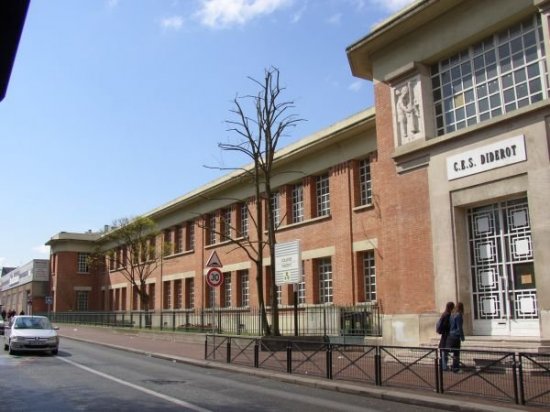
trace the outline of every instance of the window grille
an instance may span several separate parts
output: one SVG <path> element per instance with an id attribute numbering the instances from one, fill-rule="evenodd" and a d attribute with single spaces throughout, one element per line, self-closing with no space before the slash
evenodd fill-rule
<path id="1" fill-rule="evenodd" d="M 495 34 L 476 44 L 432 66 L 431 73 L 437 132 L 440 135 L 464 128 L 542 100 L 548 96 L 548 85 L 544 43 L 540 17 L 536 15 L 499 33 Z"/>

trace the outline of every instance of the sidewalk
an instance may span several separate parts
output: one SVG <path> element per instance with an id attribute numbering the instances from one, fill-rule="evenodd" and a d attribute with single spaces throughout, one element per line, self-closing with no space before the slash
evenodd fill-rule
<path id="1" fill-rule="evenodd" d="M 236 366 L 224 363 L 205 360 L 205 337 L 201 334 L 191 334 L 164 332 L 152 332 L 134 329 L 120 329 L 79 325 L 60 325 L 59 334 L 62 338 L 60 348 L 63 352 L 63 338 L 65 338 L 107 346 L 113 348 L 202 367 L 222 369 L 229 371 L 280 380 L 285 382 L 367 396 L 385 400 L 455 411 L 477 411 L 484 412 L 517 411 L 541 411 L 545 409 L 495 402 L 488 402 L 481 399 L 472 402 L 471 398 L 416 391 L 410 391 L 400 388 L 389 388 L 316 378 L 274 372 L 266 370 Z"/>

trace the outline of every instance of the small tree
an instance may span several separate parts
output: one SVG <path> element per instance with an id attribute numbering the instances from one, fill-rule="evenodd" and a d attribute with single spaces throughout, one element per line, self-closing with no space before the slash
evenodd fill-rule
<path id="1" fill-rule="evenodd" d="M 150 309 L 150 297 L 145 283 L 158 266 L 165 251 L 159 249 L 169 248 L 171 246 L 164 243 L 160 248 L 156 248 L 156 238 L 159 233 L 153 220 L 146 217 L 138 217 L 133 219 L 122 218 L 113 223 L 114 229 L 102 235 L 98 244 L 98 249 L 95 255 L 97 260 L 108 260 L 116 262 L 116 269 L 130 282 L 132 289 L 137 291 L 142 307 L 146 312 Z"/>
<path id="2" fill-rule="evenodd" d="M 255 193 L 255 213 L 249 214 L 256 229 L 256 243 L 248 239 L 241 241 L 237 239 L 233 241 L 246 251 L 255 264 L 257 276 L 256 281 L 264 335 L 280 335 L 278 320 L 278 312 L 277 297 L 275 291 L 275 224 L 271 202 L 272 190 L 271 181 L 273 174 L 274 156 L 280 140 L 290 127 L 303 120 L 298 118 L 290 112 L 294 107 L 294 102 L 281 100 L 281 93 L 286 89 L 280 86 L 279 78 L 280 74 L 277 68 L 272 67 L 265 70 L 263 82 L 250 78 L 259 88 L 257 95 L 237 96 L 233 101 L 234 107 L 231 111 L 237 119 L 225 122 L 230 126 L 228 131 L 233 132 L 237 135 L 238 139 L 237 143 L 220 143 L 219 147 L 225 151 L 233 151 L 243 154 L 252 161 L 252 166 L 241 170 L 250 177 L 254 185 Z M 264 286 L 263 279 L 264 269 L 262 263 L 264 251 L 267 246 L 271 260 L 271 282 L 270 300 L 272 311 L 272 327 L 268 324 L 264 298 Z M 243 105 L 243 99 L 251 103 L 250 115 L 247 114 L 247 110 Z M 265 203 L 265 215 L 267 223 L 267 238 L 264 232 L 264 209 L 261 203 Z"/>

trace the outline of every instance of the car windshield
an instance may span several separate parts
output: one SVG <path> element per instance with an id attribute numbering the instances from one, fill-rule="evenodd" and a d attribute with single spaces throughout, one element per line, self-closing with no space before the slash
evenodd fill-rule
<path id="1" fill-rule="evenodd" d="M 27 317 L 22 318 L 18 318 L 15 320 L 14 329 L 51 329 L 51 326 L 47 318 Z"/>

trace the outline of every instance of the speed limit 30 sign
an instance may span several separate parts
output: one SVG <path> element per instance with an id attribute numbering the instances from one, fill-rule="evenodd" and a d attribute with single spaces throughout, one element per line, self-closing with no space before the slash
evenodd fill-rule
<path id="1" fill-rule="evenodd" d="M 217 287 L 223 284 L 224 278 L 223 272 L 218 268 L 217 267 L 213 267 L 208 270 L 206 277 L 207 284 L 212 287 Z"/>

